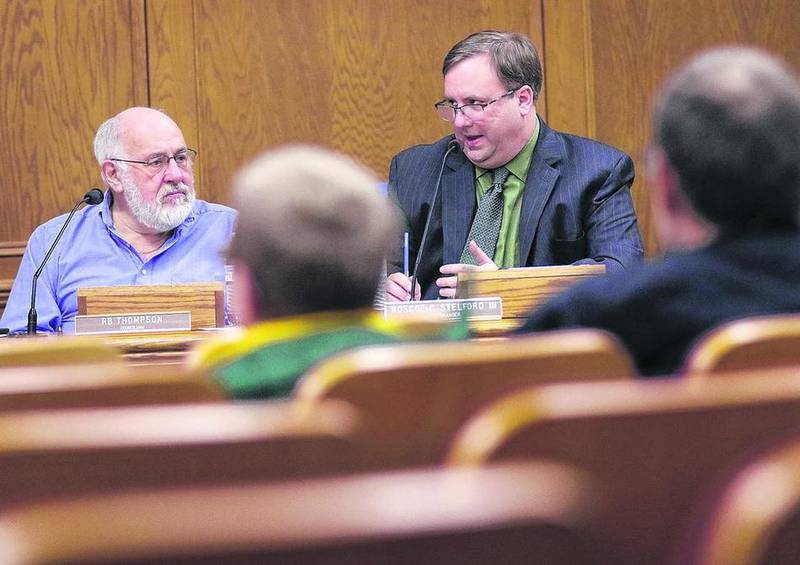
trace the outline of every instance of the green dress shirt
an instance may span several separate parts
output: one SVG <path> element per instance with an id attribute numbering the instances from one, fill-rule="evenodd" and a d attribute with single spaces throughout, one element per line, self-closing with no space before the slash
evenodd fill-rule
<path id="1" fill-rule="evenodd" d="M 508 268 L 520 265 L 518 236 L 521 211 L 522 198 L 528 171 L 539 134 L 540 128 L 538 118 L 531 138 L 515 157 L 505 165 L 510 173 L 504 185 L 503 193 L 504 201 L 503 217 L 495 253 L 493 259 L 496 265 L 501 268 Z M 493 175 L 491 170 L 475 166 L 476 180 L 476 196 L 478 203 L 491 185 Z"/>

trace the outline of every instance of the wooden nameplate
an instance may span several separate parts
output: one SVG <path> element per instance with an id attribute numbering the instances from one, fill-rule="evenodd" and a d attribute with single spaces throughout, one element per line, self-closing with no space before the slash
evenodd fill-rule
<path id="1" fill-rule="evenodd" d="M 78 315 L 98 315 L 190 311 L 192 330 L 211 327 L 222 327 L 224 323 L 224 286 L 222 282 L 214 283 L 191 283 L 175 285 L 153 285 L 102 287 L 90 287 L 79 289 L 77 295 Z"/>
<path id="2" fill-rule="evenodd" d="M 503 319 L 499 323 L 483 322 L 475 322 L 476 332 L 491 335 L 511 330 L 520 324 L 531 310 L 543 303 L 569 286 L 605 272 L 605 265 L 568 265 L 564 266 L 529 267 L 487 271 L 468 272 L 459 274 L 456 294 L 456 298 L 470 298 L 492 296 L 500 296 L 503 302 Z"/>

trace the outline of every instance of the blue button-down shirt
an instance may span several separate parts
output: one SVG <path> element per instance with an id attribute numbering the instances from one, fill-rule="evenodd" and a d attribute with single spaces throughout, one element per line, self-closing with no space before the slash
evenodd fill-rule
<path id="1" fill-rule="evenodd" d="M 225 281 L 225 269 L 221 253 L 227 244 L 234 228 L 237 213 L 229 207 L 197 200 L 188 218 L 175 229 L 172 235 L 148 261 L 144 262 L 133 247 L 114 229 L 110 208 L 111 194 L 108 190 L 104 202 L 96 206 L 88 206 L 77 212 L 39 278 L 37 288 L 38 331 L 73 333 L 77 304 L 77 290 L 84 287 L 130 285 L 166 284 Z M 67 215 L 61 215 L 37 227 L 30 237 L 6 307 L 0 322 L 0 327 L 8 327 L 13 332 L 26 332 L 32 277 L 65 220 Z"/>

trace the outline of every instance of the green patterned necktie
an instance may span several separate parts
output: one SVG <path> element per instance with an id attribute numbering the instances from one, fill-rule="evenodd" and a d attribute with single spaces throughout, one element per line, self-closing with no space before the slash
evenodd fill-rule
<path id="1" fill-rule="evenodd" d="M 490 258 L 494 257 L 503 217 L 504 200 L 503 195 L 503 185 L 509 174 L 508 168 L 502 167 L 494 170 L 493 180 L 492 184 L 483 196 L 480 202 L 465 246 L 461 255 L 460 262 L 467 264 L 478 264 L 469 250 L 469 242 L 474 239 L 478 245 Z"/>

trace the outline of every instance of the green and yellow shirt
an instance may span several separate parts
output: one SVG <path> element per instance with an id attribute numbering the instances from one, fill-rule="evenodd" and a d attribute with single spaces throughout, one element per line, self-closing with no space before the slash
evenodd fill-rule
<path id="1" fill-rule="evenodd" d="M 209 370 L 215 379 L 231 397 L 245 399 L 289 396 L 299 378 L 312 367 L 322 360 L 337 353 L 360 346 L 390 344 L 403 342 L 465 339 L 468 332 L 466 323 L 419 324 L 385 319 L 382 314 L 371 309 L 308 314 L 266 321 L 231 332 L 199 347 L 193 360 L 196 365 Z"/>

